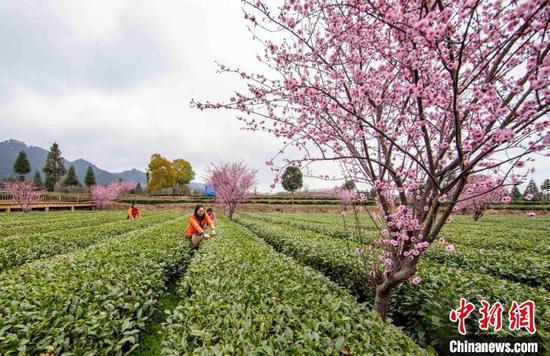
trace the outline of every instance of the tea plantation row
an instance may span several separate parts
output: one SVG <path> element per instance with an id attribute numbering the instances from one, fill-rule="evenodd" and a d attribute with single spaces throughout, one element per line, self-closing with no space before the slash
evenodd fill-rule
<path id="1" fill-rule="evenodd" d="M 537 310 L 537 319 L 540 335 L 547 335 L 550 324 L 550 311 L 547 291 L 541 287 L 536 288 L 488 275 L 458 268 L 427 259 L 423 261 L 419 267 L 419 275 L 423 278 L 420 286 L 402 285 L 394 295 L 391 307 L 391 314 L 395 324 L 406 327 L 409 333 L 423 345 L 440 342 L 445 338 L 456 333 L 456 326 L 449 322 L 447 317 L 450 310 L 455 307 L 462 296 L 476 305 L 481 305 L 482 298 L 492 302 L 498 301 L 509 307 L 514 300 L 521 302 L 530 299 L 536 302 Z M 277 250 L 294 258 L 322 272 L 340 285 L 347 288 L 360 299 L 369 304 L 373 302 L 374 292 L 369 282 L 368 270 L 364 268 L 362 264 L 370 265 L 369 257 L 365 255 L 363 260 L 355 251 L 359 245 L 352 241 L 330 237 L 315 232 L 277 224 L 247 215 L 241 215 L 237 221 L 269 243 Z M 470 331 L 478 330 L 476 318 L 470 318 Z"/>

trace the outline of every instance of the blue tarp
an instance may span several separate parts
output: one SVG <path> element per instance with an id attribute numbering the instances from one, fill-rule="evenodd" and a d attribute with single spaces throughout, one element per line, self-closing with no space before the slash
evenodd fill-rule
<path id="1" fill-rule="evenodd" d="M 205 195 L 208 196 L 215 196 L 217 194 L 215 190 L 211 187 L 209 185 L 205 185 Z"/>

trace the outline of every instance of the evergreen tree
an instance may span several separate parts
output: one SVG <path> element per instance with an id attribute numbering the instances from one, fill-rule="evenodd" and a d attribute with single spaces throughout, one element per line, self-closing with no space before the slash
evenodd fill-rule
<path id="1" fill-rule="evenodd" d="M 91 187 L 95 185 L 96 185 L 96 181 L 95 176 L 93 170 L 91 166 L 89 166 L 86 173 L 85 180 L 85 184 L 87 187 Z"/>
<path id="2" fill-rule="evenodd" d="M 149 184 L 151 173 L 151 171 L 147 168 L 145 173 L 146 177 L 146 181 L 147 193 L 150 194 L 151 190 L 149 188 Z"/>
<path id="3" fill-rule="evenodd" d="M 374 188 L 372 189 L 371 189 L 368 196 L 369 200 L 373 201 L 373 203 L 376 199 L 376 192 Z"/>
<path id="4" fill-rule="evenodd" d="M 42 179 L 40 173 L 41 172 L 36 171 L 34 176 L 34 180 L 33 181 L 35 186 L 38 187 L 42 188 L 43 184 Z"/>
<path id="5" fill-rule="evenodd" d="M 13 169 L 16 174 L 21 178 L 19 179 L 24 179 L 25 175 L 31 172 L 31 166 L 28 160 L 26 153 L 23 151 L 21 151 L 18 156 L 14 164 Z"/>
<path id="6" fill-rule="evenodd" d="M 541 184 L 541 190 L 545 192 L 546 194 L 545 193 L 546 200 L 548 200 L 550 192 L 550 179 L 546 179 L 543 182 L 542 186 Z"/>
<path id="7" fill-rule="evenodd" d="M 514 185 L 512 189 L 511 194 L 513 201 L 517 201 L 521 200 L 522 196 L 522 195 L 517 185 Z"/>
<path id="8" fill-rule="evenodd" d="M 538 200 L 540 195 L 540 193 L 537 185 L 534 180 L 535 179 L 531 179 L 528 184 L 524 192 L 524 196 L 528 195 L 526 194 L 531 194 L 533 195 L 533 199 L 531 200 Z"/>
<path id="9" fill-rule="evenodd" d="M 347 180 L 343 185 L 343 189 L 348 190 L 354 190 L 356 187 L 355 182 L 352 180 Z"/>
<path id="10" fill-rule="evenodd" d="M 46 188 L 50 191 L 54 191 L 56 183 L 65 175 L 66 171 L 65 167 L 64 167 L 62 154 L 57 143 L 55 141 L 51 147 L 47 157 L 45 167 L 44 165 L 43 171 L 46 177 L 45 182 Z"/>
<path id="11" fill-rule="evenodd" d="M 71 166 L 70 167 L 68 171 L 67 176 L 64 181 L 63 184 L 65 186 L 80 186 L 81 184 L 79 181 L 74 168 L 75 167 Z"/>

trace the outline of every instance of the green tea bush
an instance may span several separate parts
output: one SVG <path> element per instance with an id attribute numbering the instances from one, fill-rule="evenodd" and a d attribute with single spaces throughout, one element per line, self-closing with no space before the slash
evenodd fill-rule
<path id="1" fill-rule="evenodd" d="M 118 221 L 99 225 L 66 230 L 62 229 L 45 233 L 16 235 L 0 239 L 0 271 L 15 267 L 34 260 L 74 251 L 101 241 L 114 238 L 126 233 L 157 224 L 176 217 L 176 213 L 157 213 L 146 216 L 140 220 L 129 221 L 124 218 Z"/>
<path id="2" fill-rule="evenodd" d="M 80 251 L 37 261 L 2 273 L 0 279 L 0 353 L 4 355 L 19 354 L 76 354 L 81 355 L 104 354 L 117 354 L 131 350 L 139 342 L 139 334 L 151 314 L 165 286 L 164 280 L 184 266 L 189 258 L 189 243 L 180 238 L 181 222 L 177 220 L 170 221 L 128 234 L 118 239 L 112 239 Z"/>
<path id="3" fill-rule="evenodd" d="M 542 288 L 535 288 L 490 276 L 447 266 L 430 260 L 423 260 L 417 272 L 422 278 L 422 282 L 419 286 L 403 285 L 393 294 L 390 311 L 395 323 L 401 325 L 423 345 L 440 343 L 446 337 L 457 336 L 456 325 L 447 320 L 450 310 L 454 308 L 462 296 L 478 306 L 483 298 L 493 303 L 499 301 L 509 308 L 513 300 L 520 302 L 530 299 L 536 302 L 538 330 L 539 335 L 547 335 L 550 323 L 550 311 L 547 291 Z M 340 285 L 348 288 L 357 295 L 364 298 L 367 303 L 373 303 L 374 292 L 370 286 L 368 272 L 355 252 L 359 245 L 351 241 L 331 238 L 310 231 L 272 224 L 258 219 L 239 217 L 236 221 L 248 228 L 275 248 L 303 263 L 321 271 Z M 475 316 L 469 320 L 472 333 L 478 331 Z"/>
<path id="4" fill-rule="evenodd" d="M 456 253 L 448 254 L 437 243 L 426 252 L 426 257 L 450 266 L 468 269 L 476 272 L 488 274 L 537 287 L 541 286 L 550 290 L 550 258 L 545 253 L 550 247 L 540 243 L 532 236 L 533 251 L 519 250 L 511 251 L 501 246 L 497 246 L 481 248 L 477 247 L 472 240 L 465 237 L 466 243 L 462 245 L 460 237 L 455 236 L 451 241 L 459 246 Z M 264 214 L 252 214 L 246 213 L 241 216 L 247 216 L 276 224 L 294 227 L 298 229 L 310 230 L 327 236 L 351 240 L 356 242 L 366 240 L 366 242 L 371 241 L 378 235 L 378 231 L 370 228 L 357 236 L 355 232 L 353 222 L 348 219 L 348 229 L 343 228 L 341 219 L 339 225 L 332 223 L 313 222 L 301 220 L 296 220 Z M 518 245 L 525 241 L 516 239 Z M 485 233 L 491 233 L 486 228 Z M 462 231 L 463 235 L 468 231 Z M 539 246 L 535 248 L 537 241 Z M 491 239 L 487 236 L 486 240 Z"/>
<path id="5" fill-rule="evenodd" d="M 172 355 L 191 354 L 269 354 L 420 354 L 422 350 L 392 325 L 384 323 L 366 308 L 358 303 L 345 291 L 314 270 L 304 267 L 279 253 L 244 229 L 224 220 L 220 230 L 220 237 L 207 241 L 195 256 L 189 267 L 187 276 L 181 281 L 180 290 L 182 301 L 170 315 L 166 324 L 163 353 Z"/>

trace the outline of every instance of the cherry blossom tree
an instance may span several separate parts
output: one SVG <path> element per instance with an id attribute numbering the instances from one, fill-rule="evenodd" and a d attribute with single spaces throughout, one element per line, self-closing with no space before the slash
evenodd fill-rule
<path id="1" fill-rule="evenodd" d="M 348 207 L 353 207 L 357 201 L 358 199 L 358 194 L 356 190 L 354 189 L 347 189 L 339 187 L 335 188 L 334 189 L 334 195 L 339 199 L 341 207 L 341 211 L 346 211 Z"/>
<path id="2" fill-rule="evenodd" d="M 99 209 L 103 209 L 111 205 L 115 201 L 123 194 L 127 192 L 135 187 L 135 183 L 127 181 L 114 181 L 106 185 L 98 185 L 92 186 L 90 191 L 92 195 L 92 199 L 93 201 Z"/>
<path id="3" fill-rule="evenodd" d="M 500 178 L 495 179 L 482 175 L 473 175 L 468 178 L 468 181 L 459 197 L 454 209 L 462 213 L 469 212 L 473 213 L 473 217 L 476 221 L 483 216 L 486 209 L 492 204 L 508 204 L 513 200 L 506 188 L 501 185 Z"/>
<path id="4" fill-rule="evenodd" d="M 345 186 L 340 187 L 331 188 L 330 193 L 337 197 L 340 203 L 341 211 L 345 212 L 348 208 L 352 208 L 356 210 L 360 206 L 365 204 L 368 200 L 367 195 L 364 193 L 360 192 L 354 187 L 350 189 Z"/>
<path id="5" fill-rule="evenodd" d="M 24 179 L 23 180 L 11 181 L 7 181 L 3 183 L 3 187 L 21 207 L 23 212 L 27 213 L 32 210 L 32 204 L 40 199 L 42 193 L 38 187 L 32 182 L 28 180 Z"/>
<path id="6" fill-rule="evenodd" d="M 128 194 L 131 190 L 136 188 L 136 183 L 132 181 L 128 181 L 118 180 L 117 181 L 110 183 L 116 186 L 119 193 L 119 197 Z"/>
<path id="7" fill-rule="evenodd" d="M 550 5 L 547 0 L 420 0 L 400 1 L 378 0 L 286 0 L 281 7 L 271 8 L 263 1 L 242 0 L 244 12 L 255 38 L 265 45 L 265 52 L 257 58 L 267 66 L 261 75 L 220 65 L 220 71 L 238 74 L 247 83 L 247 91 L 238 92 L 227 102 L 191 102 L 198 109 L 226 109 L 238 111 L 247 130 L 266 131 L 282 139 L 283 150 L 268 163 L 276 173 L 288 165 L 306 168 L 319 161 L 338 162 L 344 169 L 345 175 L 374 189 L 381 218 L 377 222 L 382 237 L 372 245 L 373 256 L 367 265 L 375 292 L 374 310 L 385 320 L 390 296 L 395 287 L 404 282 L 421 282 L 414 278 L 421 255 L 435 240 L 451 214 L 471 176 L 481 174 L 500 177 L 499 184 L 517 184 L 528 172 L 534 154 L 547 154 L 550 143 L 549 121 L 550 85 L 549 29 Z"/>
<path id="8" fill-rule="evenodd" d="M 257 171 L 249 168 L 244 163 L 223 163 L 212 165 L 209 171 L 208 183 L 216 192 L 216 201 L 221 204 L 225 213 L 232 220 L 238 204 L 244 202 L 250 195 L 250 190 L 255 184 Z"/>

